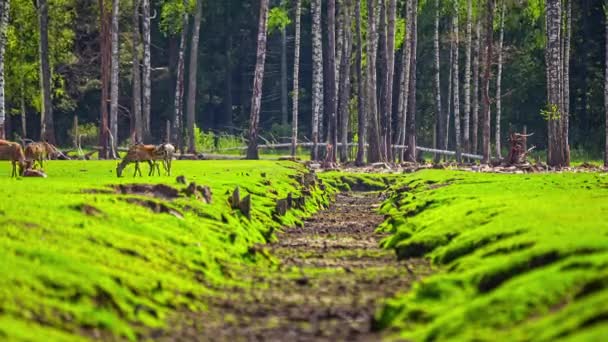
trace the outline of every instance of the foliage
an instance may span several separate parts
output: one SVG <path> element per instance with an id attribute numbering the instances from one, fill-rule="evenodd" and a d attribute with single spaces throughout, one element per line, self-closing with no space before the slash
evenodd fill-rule
<path id="1" fill-rule="evenodd" d="M 46 164 L 49 179 L 27 178 L 16 180 L 9 178 L 10 167 L 8 161 L 0 164 L 0 195 L 5 199 L 0 205 L 0 338 L 8 340 L 78 340 L 80 334 L 90 335 L 94 330 L 106 340 L 141 338 L 152 328 L 164 327 L 168 317 L 180 310 L 204 310 L 203 297 L 214 296 L 214 290 L 226 285 L 242 286 L 237 275 L 243 268 L 272 262 L 266 255 L 249 248 L 254 244 L 265 242 L 273 238 L 273 231 L 283 225 L 294 225 L 327 202 L 328 198 L 315 187 L 302 210 L 291 210 L 277 222 L 272 217 L 276 200 L 291 193 L 299 197 L 300 191 L 291 178 L 305 171 L 298 163 L 271 161 L 212 161 L 206 162 L 174 161 L 174 174 L 184 174 L 188 180 L 211 187 L 214 196 L 210 205 L 194 198 L 182 197 L 172 200 L 134 194 L 122 194 L 110 185 L 138 183 L 165 184 L 178 189 L 185 188 L 170 177 L 134 178 L 129 175 L 118 180 L 115 176 L 113 161 L 52 161 Z M 252 197 L 251 221 L 231 208 L 226 200 L 237 185 L 243 197 L 249 193 Z M 157 213 L 133 201 L 150 201 L 152 208 L 166 207 L 170 213 Z"/>
<path id="2" fill-rule="evenodd" d="M 604 201 L 599 201 L 605 194 L 608 183 L 605 174 L 583 173 L 520 175 L 507 175 L 441 171 L 425 171 L 402 179 L 392 187 L 392 194 L 380 210 L 389 217 L 381 229 L 392 234 L 384 242 L 385 247 L 394 249 L 401 258 L 427 256 L 436 265 L 438 273 L 418 283 L 409 294 L 399 296 L 387 303 L 377 316 L 377 325 L 397 327 L 401 332 L 401 337 L 410 340 L 485 340 L 548 341 L 564 338 L 571 340 L 598 340 L 608 332 L 603 321 L 608 313 L 605 303 L 608 299 L 608 244 L 605 238 L 608 226 L 602 217 L 608 206 Z"/>
<path id="3" fill-rule="evenodd" d="M 81 147 L 88 147 L 97 146 L 99 139 L 99 129 L 97 125 L 93 123 L 83 124 L 79 125 L 78 129 L 78 133 L 80 141 Z M 68 133 L 71 140 L 73 141 L 75 137 L 75 128 L 73 127 Z"/>
<path id="4" fill-rule="evenodd" d="M 271 34 L 275 31 L 280 31 L 284 30 L 287 26 L 291 24 L 291 19 L 290 19 L 286 9 L 281 6 L 279 7 L 274 7 L 269 11 L 268 18 L 268 33 Z"/>

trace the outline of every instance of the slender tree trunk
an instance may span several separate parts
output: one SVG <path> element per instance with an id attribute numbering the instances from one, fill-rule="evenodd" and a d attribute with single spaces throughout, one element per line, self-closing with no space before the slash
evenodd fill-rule
<path id="1" fill-rule="evenodd" d="M 454 72 L 453 79 L 453 84 L 454 116 L 455 137 L 456 147 L 456 159 L 458 163 L 462 162 L 461 154 L 462 152 L 462 145 L 460 109 L 460 103 L 459 84 L 460 80 L 459 75 L 459 26 L 458 19 L 459 13 L 458 2 L 454 2 L 453 27 L 453 38 L 455 41 L 454 55 L 453 64 L 454 62 L 453 71 Z"/>
<path id="2" fill-rule="evenodd" d="M 286 28 L 284 27 L 281 31 L 281 125 L 288 125 L 288 99 L 287 60 L 287 37 Z"/>
<path id="3" fill-rule="evenodd" d="M 445 133 L 444 150 L 447 150 L 449 146 L 449 142 L 451 118 L 452 104 L 453 90 L 452 92 L 453 84 L 453 78 L 454 72 L 453 68 L 454 64 L 453 62 L 454 58 L 454 43 L 453 39 L 450 39 L 450 49 L 449 68 L 448 85 L 447 102 L 445 112 Z M 450 32 L 454 31 L 452 27 L 453 23 L 451 21 L 450 26 Z M 447 161 L 447 155 L 446 158 Z"/>
<path id="4" fill-rule="evenodd" d="M 444 143 L 445 135 L 444 131 L 446 127 L 445 122 L 442 118 L 441 93 L 440 64 L 440 56 L 439 33 L 439 25 L 440 11 L 439 0 L 435 0 L 434 36 L 434 73 L 435 71 L 434 80 L 434 85 L 436 109 L 435 116 L 436 114 L 436 125 L 438 128 L 439 137 L 436 145 L 443 147 Z M 440 159 L 440 154 L 435 154 L 434 163 L 438 163 Z"/>
<path id="5" fill-rule="evenodd" d="M 563 137 L 563 133 L 561 129 L 563 122 L 563 100 L 561 90 L 563 83 L 560 70 L 563 66 L 562 62 L 561 33 L 561 21 L 562 9 L 560 0 L 547 0 L 546 4 L 547 32 L 547 38 L 546 57 L 548 81 L 548 109 L 550 116 L 548 123 L 548 130 L 549 134 L 548 145 L 548 157 L 547 162 L 550 166 L 554 166 L 558 167 L 567 166 Z"/>
<path id="6" fill-rule="evenodd" d="M 151 92 L 151 47 L 150 24 L 150 0 L 142 0 L 142 22 L 143 44 L 143 62 L 142 83 L 143 87 L 142 108 L 143 134 L 144 140 L 149 140 L 151 137 Z"/>
<path id="7" fill-rule="evenodd" d="M 267 24 L 269 0 L 260 0 L 260 10 L 258 34 L 258 43 L 256 56 L 256 63 L 254 77 L 252 100 L 250 119 L 249 140 L 247 154 L 247 159 L 259 159 L 257 145 L 259 119 L 261 106 L 262 90 L 266 53 L 267 31 Z"/>
<path id="8" fill-rule="evenodd" d="M 319 160 L 318 148 L 320 123 L 320 115 L 323 103 L 323 57 L 322 42 L 321 11 L 321 0 L 312 0 L 311 4 L 312 20 L 313 69 L 312 104 L 312 137 L 313 145 L 311 153 L 311 160 Z"/>
<path id="9" fill-rule="evenodd" d="M 113 138 L 111 148 L 112 158 L 117 158 L 116 152 L 118 137 L 118 106 L 119 58 L 119 23 L 118 25 L 119 17 L 119 0 L 113 0 L 112 7 L 112 16 L 111 39 L 112 49 L 111 62 L 111 80 L 110 103 L 110 124 L 111 134 Z"/>
<path id="10" fill-rule="evenodd" d="M 299 76 L 300 58 L 301 24 L 301 0 L 295 0 L 295 26 L 294 59 L 293 80 L 292 107 L 293 105 L 292 114 L 292 139 L 291 154 L 295 157 L 297 149 L 299 102 Z"/>
<path id="11" fill-rule="evenodd" d="M 202 0 L 197 0 L 196 7 L 196 13 L 194 18 L 193 27 L 190 50 L 189 70 L 188 81 L 187 106 L 186 114 L 187 118 L 187 131 L 188 151 L 191 153 L 196 153 L 195 138 L 194 133 L 196 104 L 197 86 L 198 55 L 200 31 L 200 25 L 202 17 Z"/>
<path id="12" fill-rule="evenodd" d="M 326 71 L 328 79 L 336 81 L 336 36 L 335 34 L 336 30 L 335 17 L 336 15 L 335 0 L 327 0 L 327 23 L 328 45 L 326 50 L 328 54 L 328 70 Z M 337 134 L 338 130 L 337 123 L 337 111 L 336 88 L 336 82 L 329 82 L 326 86 L 329 106 L 325 111 L 329 121 L 329 142 L 335 147 L 330 150 L 331 154 L 331 159 L 334 163 L 336 160 Z"/>
<path id="13" fill-rule="evenodd" d="M 471 102 L 471 64 L 472 42 L 472 0 L 467 0 L 467 7 L 466 35 L 465 39 L 466 43 L 465 50 L 465 63 L 464 86 L 464 115 L 462 128 L 463 132 L 463 147 L 465 152 L 469 152 L 470 148 L 470 124 Z"/>
<path id="14" fill-rule="evenodd" d="M 340 7 L 341 12 L 343 32 L 341 36 L 343 40 L 342 44 L 342 49 L 340 65 L 341 74 L 339 78 L 340 82 L 339 113 L 340 120 L 340 140 L 342 144 L 340 150 L 340 158 L 341 162 L 346 162 L 348 159 L 348 146 L 349 106 L 349 102 L 351 89 L 350 76 L 350 62 L 352 50 L 352 33 L 350 28 L 351 22 L 350 0 L 345 0 Z"/>
<path id="15" fill-rule="evenodd" d="M 183 112 L 184 92 L 185 88 L 184 83 L 185 54 L 187 39 L 189 16 L 188 12 L 184 12 L 182 20 L 182 27 L 180 35 L 180 43 L 179 47 L 176 77 L 176 83 L 174 101 L 173 134 L 172 140 L 178 147 L 183 152 L 187 143 L 183 138 L 183 133 L 184 111 Z M 189 0 L 184 0 L 185 8 L 187 5 Z"/>
<path id="16" fill-rule="evenodd" d="M 605 22 L 605 66 L 604 89 L 604 94 L 605 116 L 605 142 L 604 165 L 604 169 L 608 168 L 608 6 L 604 8 Z"/>
<path id="17" fill-rule="evenodd" d="M 366 113 L 366 99 L 365 86 L 366 82 L 363 77 L 363 69 L 362 64 L 363 52 L 363 48 L 361 8 L 361 0 L 355 0 L 355 9 L 356 29 L 357 43 L 356 60 L 355 60 L 357 72 L 357 82 L 358 128 L 357 132 L 358 138 L 358 143 L 356 161 L 356 165 L 363 165 L 365 156 L 365 146 L 367 134 L 367 123 L 368 121 Z"/>
<path id="18" fill-rule="evenodd" d="M 99 158 L 104 159 L 108 158 L 109 137 L 108 118 L 108 97 L 110 78 L 111 49 L 110 28 L 111 13 L 107 9 L 104 0 L 99 0 L 100 16 L 101 29 L 100 40 L 101 68 L 101 85 L 100 114 L 101 118 L 99 133 L 99 144 L 102 148 L 99 152 Z"/>
<path id="19" fill-rule="evenodd" d="M 20 101 L 21 121 L 21 134 L 23 138 L 27 138 L 27 117 L 26 113 L 25 94 L 25 90 L 24 81 L 22 77 L 21 84 L 21 97 Z"/>
<path id="20" fill-rule="evenodd" d="M 390 146 L 390 142 L 387 146 L 388 125 L 386 109 L 387 105 L 388 79 L 388 64 L 387 19 L 387 0 L 379 0 L 378 6 L 379 10 L 378 17 L 379 15 L 378 34 L 378 56 L 377 61 L 379 74 L 378 111 L 380 126 L 380 160 L 386 160 L 387 152 Z"/>
<path id="21" fill-rule="evenodd" d="M 418 0 L 413 0 L 412 9 L 412 14 L 411 18 L 412 24 L 411 58 L 409 90 L 409 97 L 408 104 L 409 108 L 407 112 L 408 116 L 407 121 L 407 142 L 408 147 L 406 151 L 405 160 L 412 162 L 417 162 L 416 138 L 417 133 L 416 124 L 416 93 L 417 77 L 416 73 L 417 65 L 417 16 Z"/>
<path id="22" fill-rule="evenodd" d="M 48 5 L 47 0 L 38 0 L 38 15 L 40 39 L 39 43 L 41 83 L 42 110 L 41 123 L 41 139 L 47 141 L 52 144 L 55 144 L 55 137 L 53 111 L 51 93 L 51 69 L 49 57 L 48 34 Z"/>
<path id="23" fill-rule="evenodd" d="M 378 0 L 367 0 L 368 15 L 367 48 L 367 104 L 370 124 L 369 141 L 368 162 L 371 163 L 377 162 L 382 160 L 380 149 L 380 143 L 378 115 L 376 80 L 377 71 L 376 70 L 376 59 L 377 55 L 378 39 L 376 17 Z"/>
<path id="24" fill-rule="evenodd" d="M 479 112 L 479 90 L 480 68 L 481 50 L 480 52 L 481 39 L 481 14 L 478 14 L 476 20 L 475 39 L 475 46 L 473 54 L 473 90 L 472 107 L 471 134 L 471 147 L 470 152 L 475 154 L 478 153 Z"/>
<path id="25" fill-rule="evenodd" d="M 496 154 L 498 158 L 502 158 L 501 155 L 501 125 L 502 103 L 501 99 L 502 95 L 501 87 L 502 81 L 503 57 L 504 28 L 505 1 L 501 0 L 501 10 L 499 28 L 499 41 L 497 49 L 498 62 L 498 66 L 496 84 L 496 115 L 495 138 L 495 144 Z"/>
<path id="26" fill-rule="evenodd" d="M 483 144 L 482 148 L 483 152 L 483 156 L 482 163 L 489 164 L 491 155 L 490 146 L 491 117 L 490 114 L 490 94 L 489 96 L 491 64 L 493 51 L 493 28 L 494 6 L 494 0 L 487 0 L 485 30 L 486 28 L 485 39 L 485 47 L 486 51 L 485 56 L 485 60 L 483 86 L 483 124 L 482 126 Z"/>
<path id="27" fill-rule="evenodd" d="M 5 139 L 6 135 L 5 132 L 5 120 L 6 116 L 5 91 L 4 64 L 5 48 L 7 41 L 7 32 L 9 20 L 10 4 L 10 0 L 0 0 L 0 139 Z"/>
<path id="28" fill-rule="evenodd" d="M 133 32 L 132 36 L 133 44 L 132 87 L 132 95 L 133 99 L 132 106 L 132 117 L 134 130 L 131 134 L 133 142 L 143 141 L 142 107 L 141 105 L 142 97 L 141 87 L 140 54 L 140 29 L 139 25 L 140 21 L 140 16 L 141 0 L 133 0 L 133 16 L 132 18 Z"/>
<path id="29" fill-rule="evenodd" d="M 385 133 L 386 157 L 388 161 L 394 161 L 391 146 L 393 140 L 392 135 L 393 130 L 392 125 L 393 101 L 393 91 L 395 60 L 395 47 L 396 13 L 396 0 L 388 0 L 387 17 L 388 17 L 387 40 L 387 46 L 386 67 L 387 73 L 386 78 L 385 107 L 383 108 L 386 122 Z"/>
<path id="30" fill-rule="evenodd" d="M 570 50 L 572 30 L 572 14 L 571 12 L 572 0 L 567 0 L 566 16 L 565 21 L 565 29 L 564 38 L 565 42 L 563 64 L 563 75 L 564 79 L 563 92 L 563 103 L 564 101 L 563 110 L 563 136 L 565 160 L 568 166 L 570 163 L 569 128 L 570 104 Z M 608 7 L 608 4 L 604 5 Z"/>
<path id="31" fill-rule="evenodd" d="M 397 143 L 400 145 L 405 145 L 406 141 L 407 111 L 408 107 L 409 91 L 411 60 L 412 23 L 412 0 L 406 0 L 406 12 L 405 16 L 406 26 L 406 33 L 404 37 L 402 59 L 401 67 L 402 65 L 400 80 L 400 87 L 398 103 L 398 130 L 399 130 Z M 400 149 L 399 161 L 403 161 L 404 159 L 405 149 Z"/>

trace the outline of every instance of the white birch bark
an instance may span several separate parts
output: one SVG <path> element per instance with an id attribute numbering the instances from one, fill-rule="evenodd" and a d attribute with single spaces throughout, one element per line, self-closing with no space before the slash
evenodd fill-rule
<path id="1" fill-rule="evenodd" d="M 200 33 L 200 24 L 202 17 L 202 0 L 196 0 L 196 11 L 193 24 L 193 28 L 190 49 L 189 70 L 188 81 L 187 106 L 186 113 L 187 127 L 186 132 L 188 143 L 188 151 L 195 154 L 196 150 L 194 133 L 196 104 L 197 84 L 198 54 Z"/>
<path id="2" fill-rule="evenodd" d="M 471 65 L 472 43 L 472 0 L 467 0 L 467 7 L 466 35 L 465 58 L 464 85 L 464 113 L 462 129 L 463 131 L 463 145 L 465 152 L 469 152 L 470 146 L 470 123 L 471 101 Z"/>
<path id="3" fill-rule="evenodd" d="M 5 92 L 4 65 L 5 48 L 7 41 L 7 33 L 9 18 L 10 4 L 10 0 L 0 0 L 0 139 L 5 139 L 5 121 L 6 115 Z"/>
<path id="4" fill-rule="evenodd" d="M 301 0 L 295 0 L 296 5 L 295 10 L 295 31 L 294 54 L 293 84 L 292 101 L 292 144 L 291 151 L 292 157 L 296 155 L 297 146 L 298 126 L 299 96 L 299 71 L 300 63 L 301 19 Z"/>
<path id="5" fill-rule="evenodd" d="M 184 85 L 185 54 L 187 39 L 189 16 L 188 12 L 184 12 L 182 20 L 182 29 L 180 35 L 180 42 L 178 54 L 178 59 L 176 77 L 176 82 L 174 102 L 173 135 L 172 139 L 183 152 L 186 143 L 183 138 L 184 106 L 183 108 L 185 86 Z M 184 0 L 185 7 L 187 8 L 188 0 Z"/>
<path id="6" fill-rule="evenodd" d="M 117 148 L 118 134 L 118 109 L 119 63 L 119 0 L 113 0 L 112 5 L 111 39 L 111 77 L 110 100 L 110 129 L 112 138 L 111 154 L 111 158 L 117 158 L 115 152 Z"/>
<path id="7" fill-rule="evenodd" d="M 313 75 L 312 98 L 312 139 L 313 145 L 311 153 L 311 160 L 318 160 L 318 146 L 319 140 L 320 118 L 323 102 L 323 58 L 321 30 L 321 0 L 312 0 L 311 4 L 312 20 Z"/>
<path id="8" fill-rule="evenodd" d="M 502 0 L 501 6 L 501 10 L 499 28 L 499 40 L 497 50 L 498 62 L 498 66 L 496 84 L 496 110 L 495 143 L 495 150 L 497 158 L 501 158 L 501 132 L 502 96 L 501 88 L 502 82 L 503 58 L 504 27 L 504 18 L 506 9 L 504 0 Z"/>
<path id="9" fill-rule="evenodd" d="M 459 26 L 458 19 L 459 13 L 458 2 L 454 2 L 453 27 L 453 38 L 455 41 L 454 55 L 453 64 L 454 62 L 453 71 L 453 85 L 454 117 L 456 152 L 456 156 L 457 162 L 461 163 L 461 155 L 462 151 L 461 138 L 462 140 L 461 131 L 460 105 L 459 86 Z"/>
<path id="10" fill-rule="evenodd" d="M 143 93 L 142 102 L 143 135 L 146 140 L 150 140 L 151 110 L 151 47 L 150 24 L 150 0 L 142 0 L 142 24 L 143 46 L 143 57 L 142 80 Z"/>

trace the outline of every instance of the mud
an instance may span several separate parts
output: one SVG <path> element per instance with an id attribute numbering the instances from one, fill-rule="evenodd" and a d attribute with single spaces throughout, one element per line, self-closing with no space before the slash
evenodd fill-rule
<path id="1" fill-rule="evenodd" d="M 373 316 L 384 299 L 409 289 L 413 283 L 431 272 L 429 263 L 421 258 L 398 261 L 394 253 L 377 247 L 383 236 L 374 232 L 375 228 L 384 219 L 374 212 L 381 200 L 376 193 L 351 193 L 338 195 L 334 204 L 328 209 L 319 213 L 305 223 L 303 227 L 289 229 L 278 235 L 278 242 L 258 248 L 267 250 L 281 261 L 274 269 L 255 268 L 234 276 L 243 280 L 244 286 L 217 289 L 220 294 L 204 300 L 209 303 L 208 310 L 202 313 L 184 313 L 172 319 L 170 330 L 156 332 L 152 338 L 164 340 L 254 341 L 376 341 L 382 339 L 382 333 L 373 330 Z"/>

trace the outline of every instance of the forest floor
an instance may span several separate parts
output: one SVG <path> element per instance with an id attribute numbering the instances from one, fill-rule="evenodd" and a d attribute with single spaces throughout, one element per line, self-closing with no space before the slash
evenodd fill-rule
<path id="1" fill-rule="evenodd" d="M 304 222 L 303 227 L 287 229 L 278 235 L 278 241 L 267 246 L 270 253 L 280 259 L 276 269 L 251 269 L 245 275 L 241 274 L 246 285 L 222 289 L 222 295 L 210 297 L 208 311 L 176 318 L 175 329 L 165 332 L 163 337 L 168 340 L 178 339 L 193 340 L 202 336 L 210 340 L 274 340 L 295 341 L 326 340 L 375 341 L 381 339 L 381 334 L 372 330 L 373 318 L 383 299 L 394 296 L 398 291 L 407 291 L 414 282 L 429 274 L 431 270 L 428 260 L 416 258 L 398 262 L 394 251 L 379 248 L 379 242 L 386 234 L 375 233 L 375 229 L 384 219 L 376 212 L 381 200 L 377 192 L 350 192 L 336 195 L 336 200 L 328 209 L 318 213 Z"/>

